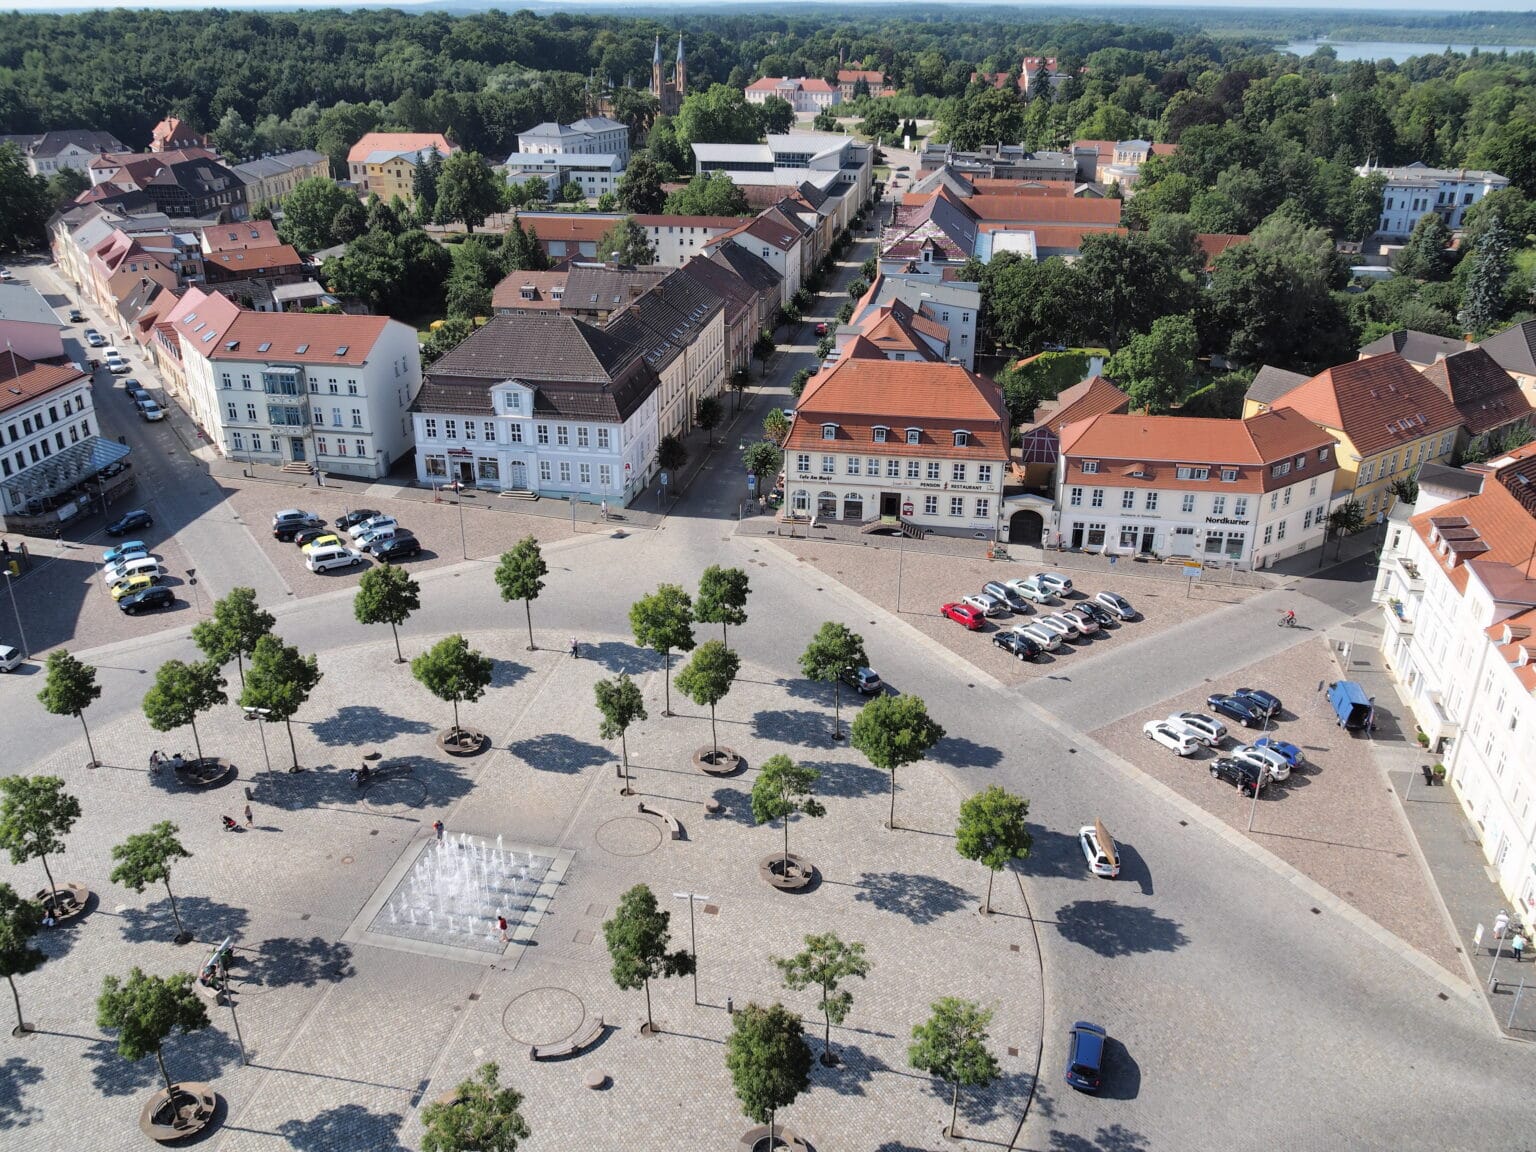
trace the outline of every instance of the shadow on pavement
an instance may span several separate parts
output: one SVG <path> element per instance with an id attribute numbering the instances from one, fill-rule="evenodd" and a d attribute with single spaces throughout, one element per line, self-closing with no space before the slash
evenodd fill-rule
<path id="1" fill-rule="evenodd" d="M 508 751 L 514 756 L 526 762 L 535 770 L 567 774 L 576 774 L 587 768 L 610 762 L 613 756 L 606 748 L 559 733 L 547 733 L 540 736 L 518 741 L 508 746 Z"/>
<path id="2" fill-rule="evenodd" d="M 1104 956 L 1117 956 L 1158 951 L 1173 951 L 1188 943 L 1188 939 L 1177 922 L 1142 908 L 1118 904 L 1111 900 L 1079 900 L 1063 906 L 1057 913 L 1056 924 L 1063 938 Z"/>
<path id="3" fill-rule="evenodd" d="M 177 897 L 176 906 L 185 929 L 196 939 L 183 947 L 191 954 L 198 951 L 197 940 L 214 943 L 228 935 L 236 934 L 250 921 L 247 910 L 196 895 Z M 140 908 L 128 907 L 121 912 L 123 939 L 129 943 L 170 942 L 176 937 L 177 927 L 169 899 L 163 897 Z M 191 969 L 196 964 L 189 959 L 186 966 Z"/>
<path id="4" fill-rule="evenodd" d="M 854 899 L 870 903 L 880 910 L 897 914 L 918 925 L 931 923 L 946 914 L 954 912 L 975 901 L 975 897 L 965 889 L 939 878 L 915 873 L 862 873 Z"/>
<path id="5" fill-rule="evenodd" d="M 310 724 L 311 732 L 320 743 L 327 746 L 356 746 L 383 742 L 400 735 L 427 735 L 433 731 L 432 726 L 422 721 L 410 720 L 386 712 L 373 705 L 348 705 L 340 708 L 332 717 Z"/>
<path id="6" fill-rule="evenodd" d="M 322 982 L 335 982 L 353 975 L 352 950 L 348 945 L 316 936 L 308 939 L 281 937 L 265 940 L 252 949 L 236 949 L 237 963 L 232 960 L 230 978 L 235 994 L 295 985 L 308 988 Z"/>
<path id="7" fill-rule="evenodd" d="M 41 1082 L 44 1077 L 41 1069 L 20 1056 L 11 1056 L 0 1062 L 0 1131 L 26 1127 L 42 1116 L 41 1110 L 26 1105 L 23 1101 L 24 1090 Z"/>
<path id="8" fill-rule="evenodd" d="M 395 1136 L 404 1118 L 398 1113 L 375 1113 L 358 1104 L 344 1104 L 323 1112 L 308 1120 L 289 1120 L 278 1125 L 277 1130 L 293 1149 L 303 1152 L 332 1152 L 336 1149 L 349 1148 L 368 1149 L 372 1152 L 406 1152 Z"/>

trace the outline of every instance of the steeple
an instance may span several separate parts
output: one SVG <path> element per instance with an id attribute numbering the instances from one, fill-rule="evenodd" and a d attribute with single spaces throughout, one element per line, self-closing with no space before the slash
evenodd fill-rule
<path id="1" fill-rule="evenodd" d="M 686 92 L 686 67 L 684 53 L 683 38 L 681 33 L 679 33 L 676 57 L 675 72 L 675 87 L 680 103 L 683 96 Z"/>
<path id="2" fill-rule="evenodd" d="M 658 32 L 656 36 L 654 45 L 651 84 L 651 95 L 663 103 L 663 111 L 665 111 L 663 90 L 664 84 L 664 78 L 662 57 Z"/>
<path id="3" fill-rule="evenodd" d="M 659 67 L 662 62 L 662 58 L 659 43 L 659 32 L 655 38 L 653 57 L 653 67 Z"/>

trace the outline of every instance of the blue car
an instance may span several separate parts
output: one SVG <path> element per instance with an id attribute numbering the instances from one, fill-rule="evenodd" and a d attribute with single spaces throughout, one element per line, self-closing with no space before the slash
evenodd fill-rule
<path id="1" fill-rule="evenodd" d="M 1273 717 L 1278 715 L 1282 710 L 1282 702 L 1278 697 L 1264 690 L 1252 688 L 1240 687 L 1234 690 L 1233 695 L 1243 698 L 1252 702 L 1268 716 Z"/>
<path id="2" fill-rule="evenodd" d="M 148 549 L 144 541 L 136 540 L 130 540 L 122 543 L 104 552 L 102 559 L 103 564 L 114 564 L 127 555 L 134 554 L 147 555 Z"/>
<path id="3" fill-rule="evenodd" d="M 1067 1084 L 1077 1090 L 1095 1094 L 1100 1088 L 1107 1035 L 1106 1030 L 1100 1026 L 1086 1021 L 1077 1021 L 1069 1032 L 1069 1044 L 1066 1064 L 1065 1079 Z"/>
<path id="4" fill-rule="evenodd" d="M 141 508 L 127 512 L 117 520 L 106 526 L 107 534 L 114 537 L 126 535 L 130 531 L 153 526 L 153 521 L 149 513 Z"/>
<path id="5" fill-rule="evenodd" d="M 1269 737 L 1265 737 L 1253 742 L 1254 747 L 1269 748 L 1281 755 L 1287 762 L 1291 769 L 1295 770 L 1305 763 L 1305 758 L 1300 748 L 1292 743 Z"/>
<path id="6" fill-rule="evenodd" d="M 1207 705 L 1216 712 L 1249 727 L 1259 727 L 1265 722 L 1266 714 L 1263 708 L 1255 700 L 1233 694 L 1224 694 L 1218 693 L 1207 697 Z"/>

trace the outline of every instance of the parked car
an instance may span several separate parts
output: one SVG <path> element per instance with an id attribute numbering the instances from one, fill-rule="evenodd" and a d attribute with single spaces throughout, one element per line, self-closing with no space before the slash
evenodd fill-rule
<path id="1" fill-rule="evenodd" d="M 1101 591 L 1094 597 L 1094 601 L 1122 621 L 1133 620 L 1137 614 L 1130 602 L 1124 597 L 1110 591 Z"/>
<path id="2" fill-rule="evenodd" d="M 1009 615 L 1010 611 L 1004 602 L 986 593 L 981 593 L 963 597 L 963 603 L 975 609 L 984 616 L 992 616 Z"/>
<path id="3" fill-rule="evenodd" d="M 1079 831 L 1079 841 L 1090 871 L 1095 875 L 1112 879 L 1119 875 L 1120 865 L 1117 846 L 1101 821 L 1096 820 L 1094 824 L 1081 827 Z"/>
<path id="4" fill-rule="evenodd" d="M 13 646 L 7 645 L 0 645 L 0 672 L 10 672 L 22 664 L 24 660 L 22 652 Z"/>
<path id="5" fill-rule="evenodd" d="M 1054 614 L 1052 614 L 1072 623 L 1084 637 L 1099 632 L 1099 622 L 1090 615 L 1078 612 L 1071 607 Z"/>
<path id="6" fill-rule="evenodd" d="M 161 586 L 147 588 L 124 597 L 117 602 L 120 610 L 126 614 L 132 615 L 168 608 L 175 603 L 175 596 L 171 589 Z"/>
<path id="7" fill-rule="evenodd" d="M 862 695 L 879 695 L 883 690 L 884 686 L 880 677 L 873 669 L 863 666 L 844 670 L 840 677 L 843 683 Z"/>
<path id="8" fill-rule="evenodd" d="M 85 314 L 78 308 L 71 308 L 68 314 L 68 323 L 77 324 L 85 322 Z"/>
<path id="9" fill-rule="evenodd" d="M 378 559 L 389 561 L 417 555 L 421 550 L 420 542 L 412 533 L 398 533 L 386 540 L 380 540 L 370 545 L 368 551 Z"/>
<path id="10" fill-rule="evenodd" d="M 1181 725 L 1205 745 L 1214 748 L 1218 747 L 1227 739 L 1227 729 L 1221 722 L 1205 714 L 1185 711 L 1173 714 L 1168 717 L 1169 722 Z"/>
<path id="11" fill-rule="evenodd" d="M 300 546 L 300 551 L 307 555 L 319 548 L 336 547 L 345 547 L 346 543 L 340 535 L 331 531 L 321 530 L 320 534 L 314 537 L 308 542 Z"/>
<path id="12" fill-rule="evenodd" d="M 137 509 L 128 512 L 107 526 L 105 530 L 108 535 L 115 537 L 122 536 L 129 532 L 153 526 L 153 519 L 147 511 L 142 509 Z"/>
<path id="13" fill-rule="evenodd" d="M 94 348 L 105 346 L 107 342 L 106 338 L 98 331 L 92 328 L 87 328 L 83 334 L 84 338 L 89 346 Z"/>
<path id="14" fill-rule="evenodd" d="M 1250 764 L 1244 763 L 1229 757 L 1222 757 L 1210 763 L 1209 770 L 1212 777 L 1225 780 L 1233 785 L 1246 795 L 1253 795 L 1256 789 L 1260 791 L 1267 785 L 1269 778 L 1262 770 Z"/>
<path id="15" fill-rule="evenodd" d="M 1243 745 L 1237 747 L 1232 754 L 1234 759 L 1246 764 L 1261 768 L 1273 779 L 1278 782 L 1283 782 L 1288 779 L 1291 773 L 1291 767 L 1286 758 L 1271 748 Z"/>
<path id="16" fill-rule="evenodd" d="M 1269 717 L 1277 716 L 1282 710 L 1283 706 L 1281 699 L 1265 690 L 1239 687 L 1231 694 L 1251 701 Z"/>
<path id="17" fill-rule="evenodd" d="M 145 572 L 127 577 L 111 586 L 111 595 L 114 600 L 120 600 L 127 596 L 153 586 L 158 578 Z"/>
<path id="18" fill-rule="evenodd" d="M 364 555 L 355 549 L 337 545 L 333 545 L 323 548 L 310 550 L 306 559 L 306 565 L 310 571 L 318 573 L 334 569 L 354 566 L 364 561 Z"/>
<path id="19" fill-rule="evenodd" d="M 1029 602 L 1015 590 L 1009 587 L 1005 583 L 997 581 L 989 581 L 983 585 L 982 591 L 987 594 L 1003 602 L 1013 613 L 1024 614 L 1030 610 Z"/>
<path id="20" fill-rule="evenodd" d="M 1047 604 L 1053 602 L 1053 593 L 1035 577 L 1024 579 L 1009 580 L 1007 586 L 1012 589 L 1025 600 L 1038 604 Z"/>
<path id="21" fill-rule="evenodd" d="M 112 564 L 106 565 L 102 573 L 104 586 L 110 587 L 129 577 L 140 574 L 146 574 L 158 577 L 165 575 L 165 569 L 153 558 L 146 555 L 129 555 Z"/>
<path id="22" fill-rule="evenodd" d="M 1072 581 L 1067 577 L 1061 574 L 1052 572 L 1035 573 L 1034 579 L 1056 596 L 1064 596 L 1072 591 L 1073 587 Z"/>
<path id="23" fill-rule="evenodd" d="M 137 404 L 142 401 L 153 399 L 136 378 L 130 378 L 123 380 L 124 391 L 131 401 Z"/>
<path id="24" fill-rule="evenodd" d="M 995 632 L 992 638 L 992 643 L 1022 661 L 1035 659 L 1045 650 L 1041 644 L 1021 631 L 1011 629 Z"/>
<path id="25" fill-rule="evenodd" d="M 1061 635 L 1036 621 L 1026 625 L 1017 625 L 1011 630 L 1028 638 L 1040 646 L 1043 651 L 1053 651 L 1061 646 L 1062 640 Z"/>
<path id="26" fill-rule="evenodd" d="M 1293 771 L 1306 763 L 1302 750 L 1295 744 L 1269 737 L 1263 737 L 1253 742 L 1252 747 L 1269 749 L 1282 756 Z"/>
<path id="27" fill-rule="evenodd" d="M 141 417 L 147 422 L 157 422 L 165 419 L 165 411 L 153 400 L 146 398 L 138 403 L 138 407 Z"/>
<path id="28" fill-rule="evenodd" d="M 321 526 L 302 528 L 292 536 L 292 543 L 301 548 L 322 536 L 334 536 L 335 532 L 332 528 Z"/>
<path id="29" fill-rule="evenodd" d="M 1233 695 L 1218 693 L 1207 697 L 1207 705 L 1215 711 L 1248 727 L 1258 727 L 1265 723 L 1265 715 L 1257 704 L 1244 698 Z"/>
<path id="30" fill-rule="evenodd" d="M 1086 1021 L 1076 1021 L 1069 1031 L 1069 1040 L 1065 1078 L 1067 1084 L 1077 1090 L 1096 1094 L 1101 1085 L 1103 1061 L 1107 1038 L 1106 1030 L 1102 1027 Z"/>
<path id="31" fill-rule="evenodd" d="M 14 278 L 13 273 L 8 269 L 4 268 L 0 268 L 0 282 L 11 282 Z"/>
<path id="32" fill-rule="evenodd" d="M 115 476 L 127 470 L 130 466 L 129 462 L 125 460 L 118 460 L 106 465 L 98 470 L 97 475 L 99 479 L 107 479 Z"/>
<path id="33" fill-rule="evenodd" d="M 1039 616 L 1033 624 L 1053 632 L 1063 640 L 1074 641 L 1081 639 L 1083 635 L 1082 630 L 1075 621 L 1060 613 L 1052 613 Z"/>
<path id="34" fill-rule="evenodd" d="M 964 603 L 953 602 L 943 604 L 940 609 L 941 615 L 964 626 L 969 630 L 975 631 L 983 629 L 985 622 L 984 617 L 980 611 Z"/>
<path id="35" fill-rule="evenodd" d="M 1194 735 L 1182 726 L 1166 720 L 1154 720 L 1146 723 L 1143 728 L 1144 734 L 1154 741 L 1169 749 L 1181 757 L 1192 755 L 1201 747 L 1201 742 L 1196 739 Z"/>
<path id="36" fill-rule="evenodd" d="M 335 527 L 342 530 L 347 530 L 356 525 L 381 515 L 378 510 L 368 509 L 354 509 L 337 518 L 335 522 Z"/>
<path id="37" fill-rule="evenodd" d="M 126 556 L 134 554 L 147 555 L 147 545 L 142 540 L 129 540 L 103 552 L 102 562 L 109 565 L 115 563 Z"/>
<path id="38" fill-rule="evenodd" d="M 1091 619 L 1102 628 L 1115 623 L 1118 618 L 1094 600 L 1085 600 L 1073 604 L 1067 610 L 1078 616 Z"/>
<path id="39" fill-rule="evenodd" d="M 110 372 L 115 375 L 122 375 L 131 371 L 131 365 L 126 359 L 109 355 L 106 360 L 106 364 Z"/>
<path id="40" fill-rule="evenodd" d="M 288 541 L 300 530 L 323 525 L 324 521 L 313 514 L 297 508 L 279 511 L 272 519 L 272 535 L 280 541 Z"/>
<path id="41" fill-rule="evenodd" d="M 400 532 L 405 530 L 393 524 L 373 528 L 354 536 L 353 543 L 356 547 L 366 550 L 373 544 L 380 543 L 392 539 Z"/>
<path id="42" fill-rule="evenodd" d="M 366 533 L 378 528 L 397 526 L 397 521 L 391 516 L 380 514 L 355 523 L 345 531 L 354 540 Z"/>

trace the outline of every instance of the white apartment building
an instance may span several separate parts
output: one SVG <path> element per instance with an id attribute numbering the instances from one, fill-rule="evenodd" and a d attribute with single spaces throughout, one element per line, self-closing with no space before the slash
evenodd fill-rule
<path id="1" fill-rule="evenodd" d="M 1437 212 L 1453 230 L 1463 227 L 1466 210 L 1492 192 L 1509 186 L 1509 179 L 1492 171 L 1461 169 L 1438 169 L 1416 162 L 1409 165 L 1391 168 L 1358 167 L 1356 173 L 1363 176 L 1379 173 L 1385 176 L 1386 183 L 1383 189 L 1383 206 L 1377 235 L 1384 238 L 1406 239 L 1419 219 L 1428 212 Z"/>
<path id="2" fill-rule="evenodd" d="M 1394 520 L 1383 549 L 1375 597 L 1383 612 L 1382 653 L 1401 693 L 1430 744 L 1426 759 L 1446 765 L 1448 785 L 1475 827 L 1487 865 L 1508 897 L 1528 919 L 1536 912 L 1536 717 L 1536 565 L 1536 453 L 1528 447 L 1469 472 L 1428 465 L 1416 511 L 1405 524 Z"/>
<path id="3" fill-rule="evenodd" d="M 788 305 L 802 285 L 807 252 L 812 241 L 801 223 L 785 219 L 776 209 L 769 209 L 759 216 L 716 238 L 712 245 L 734 244 L 763 261 L 779 278 L 780 306 Z"/>
<path id="4" fill-rule="evenodd" d="M 743 221 L 734 217 L 686 216 L 637 214 L 634 218 L 636 225 L 642 228 L 656 255 L 655 263 L 667 267 L 680 267 L 694 256 L 703 254 L 713 239 L 738 227 Z"/>
<path id="5" fill-rule="evenodd" d="M 746 103 L 761 105 L 769 98 L 776 97 L 785 100 L 798 115 L 813 115 L 823 109 L 842 104 L 843 99 L 840 87 L 820 78 L 765 77 L 754 82 L 743 90 Z"/>
<path id="6" fill-rule="evenodd" d="M 49 516 L 67 521 L 90 496 L 81 486 L 95 481 L 100 470 L 130 455 L 128 446 L 101 437 L 94 411 L 91 378 L 71 365 L 36 364 L 14 353 L 0 354 L 0 510 L 7 527 L 17 527 L 17 520 Z"/>
<path id="7" fill-rule="evenodd" d="M 535 155 L 562 155 L 617 156 L 621 170 L 626 166 L 630 155 L 629 130 L 625 124 L 603 116 L 592 116 L 564 125 L 554 122 L 544 122 L 527 131 L 518 134 L 518 151 L 508 161 L 509 166 L 517 163 L 520 156 Z"/>
<path id="8" fill-rule="evenodd" d="M 1045 525 L 1057 543 L 1075 550 L 1197 559 L 1247 569 L 1317 546 L 1323 540 L 1337 460 L 1334 437 L 1288 408 L 1241 420 L 1102 414 L 1062 427 L 1056 477 L 1055 525 Z"/>
<path id="9" fill-rule="evenodd" d="M 596 198 L 605 193 L 615 192 L 624 172 L 625 162 L 616 154 L 536 154 L 514 153 L 508 159 L 505 169 L 505 178 L 510 183 L 524 183 L 533 176 L 543 180 L 551 198 L 556 198 L 563 187 L 574 182 L 588 198 Z"/>
<path id="10" fill-rule="evenodd" d="M 0 136 L 0 143 L 13 143 L 22 155 L 30 174 L 48 178 L 68 167 L 89 177 L 91 161 L 100 154 L 127 152 L 126 147 L 108 132 L 78 129 Z"/>
<path id="11" fill-rule="evenodd" d="M 828 134 L 796 133 L 781 135 L 768 135 L 763 144 L 730 144 L 696 143 L 692 145 L 698 173 L 725 171 L 735 180 L 740 173 L 750 177 L 742 182 L 798 184 L 800 180 L 819 175 L 829 177 L 825 188 L 832 195 L 844 195 L 855 207 L 865 204 L 872 192 L 874 147 L 853 137 Z"/>

